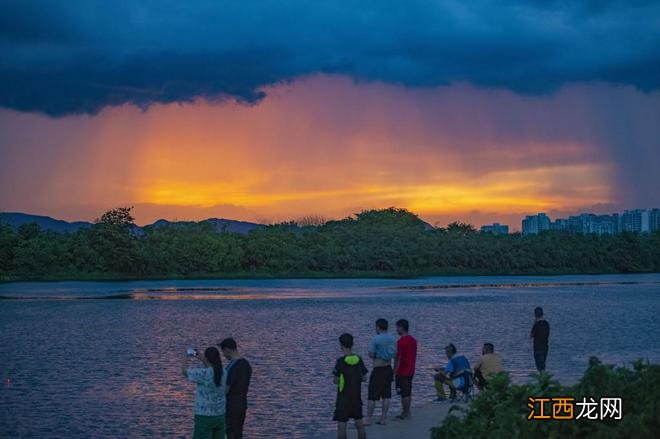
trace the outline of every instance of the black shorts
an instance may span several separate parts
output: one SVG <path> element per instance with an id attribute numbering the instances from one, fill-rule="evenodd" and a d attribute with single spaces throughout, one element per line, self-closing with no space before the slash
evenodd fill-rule
<path id="1" fill-rule="evenodd" d="M 368 389 L 368 400 L 373 401 L 377 401 L 381 399 L 390 399 L 392 394 L 391 389 L 393 378 L 393 371 L 391 366 L 383 366 L 379 367 L 374 367 L 371 372 Z"/>
<path id="2" fill-rule="evenodd" d="M 395 379 L 397 392 L 402 398 L 410 397 L 412 392 L 412 382 L 413 378 L 411 375 L 410 377 L 396 376 L 396 381 Z"/>
<path id="3" fill-rule="evenodd" d="M 363 418 L 362 402 L 361 400 L 355 401 L 347 401 L 343 399 L 338 399 L 336 405 L 333 420 L 340 422 L 348 422 L 350 419 L 359 420 Z"/>

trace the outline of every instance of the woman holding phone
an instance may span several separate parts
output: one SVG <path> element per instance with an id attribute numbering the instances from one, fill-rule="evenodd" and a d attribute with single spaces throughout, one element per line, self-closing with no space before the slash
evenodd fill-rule
<path id="1" fill-rule="evenodd" d="M 189 380 L 197 384 L 195 396 L 194 426 L 193 439 L 225 439 L 225 399 L 226 377 L 224 373 L 220 354 L 217 348 L 209 347 L 202 353 L 195 350 L 192 354 L 186 353 L 182 367 L 183 375 Z M 203 364 L 199 367 L 188 367 L 189 358 L 196 358 Z"/>

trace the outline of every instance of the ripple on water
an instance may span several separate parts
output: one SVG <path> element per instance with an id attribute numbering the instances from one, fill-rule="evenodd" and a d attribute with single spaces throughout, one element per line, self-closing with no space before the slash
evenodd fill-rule
<path id="1" fill-rule="evenodd" d="M 552 330 L 548 369 L 566 384 L 579 378 L 591 354 L 621 365 L 640 357 L 660 361 L 660 347 L 648 341 L 660 339 L 660 293 L 658 285 L 650 282 L 631 284 L 601 282 L 602 277 L 570 277 L 571 284 L 539 286 L 509 278 L 495 280 L 516 285 L 497 286 L 491 278 L 462 278 L 458 287 L 446 288 L 460 281 L 439 279 L 403 280 L 217 281 L 157 282 L 54 285 L 49 292 L 48 284 L 0 286 L 0 296 L 87 296 L 99 297 L 119 294 L 168 296 L 171 300 L 0 300 L 0 368 L 4 385 L 0 393 L 0 436 L 73 437 L 182 437 L 191 434 L 194 386 L 183 379 L 180 370 L 182 351 L 188 346 L 205 347 L 233 335 L 254 367 L 247 424 L 248 437 L 311 437 L 333 429 L 332 414 L 335 390 L 329 373 L 338 355 L 337 336 L 344 331 L 352 332 L 356 339 L 355 351 L 365 357 L 375 318 L 384 317 L 392 323 L 403 316 L 411 321 L 411 333 L 419 340 L 419 353 L 413 400 L 418 405 L 433 398 L 432 367 L 444 362 L 441 347 L 452 341 L 472 363 L 478 358 L 482 342 L 493 342 L 516 382 L 525 381 L 534 368 L 529 337 L 532 309 L 539 304 L 545 308 Z M 400 409 L 397 400 L 392 410 Z"/>

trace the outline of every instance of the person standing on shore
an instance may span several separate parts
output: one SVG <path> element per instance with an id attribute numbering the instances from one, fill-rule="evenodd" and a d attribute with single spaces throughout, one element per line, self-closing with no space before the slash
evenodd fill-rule
<path id="1" fill-rule="evenodd" d="M 337 359 L 333 372 L 333 381 L 337 388 L 337 395 L 334 416 L 334 420 L 337 421 L 337 435 L 338 439 L 347 439 L 347 423 L 350 418 L 354 420 L 358 435 L 358 439 L 366 439 L 366 431 L 363 421 L 361 391 L 361 383 L 366 380 L 368 372 L 361 358 L 357 355 L 352 353 L 352 349 L 354 341 L 352 334 L 344 333 L 339 338 L 340 346 L 343 356 Z"/>
<path id="2" fill-rule="evenodd" d="M 209 347 L 203 353 L 194 351 L 194 355 L 185 354 L 183 359 L 182 372 L 187 379 L 197 384 L 195 396 L 194 425 L 193 439 L 225 439 L 225 387 L 226 375 L 223 370 L 221 357 L 217 348 Z M 188 367 L 188 360 L 191 356 L 201 361 L 203 367 Z"/>
<path id="3" fill-rule="evenodd" d="M 543 310 L 540 306 L 534 309 L 535 321 L 529 337 L 533 339 L 533 351 L 536 367 L 539 373 L 544 372 L 545 368 L 548 351 L 548 343 L 550 331 L 549 323 L 544 318 Z"/>
<path id="4" fill-rule="evenodd" d="M 247 408 L 247 396 L 252 372 L 252 368 L 247 360 L 241 356 L 238 350 L 236 341 L 232 338 L 226 338 L 219 345 L 223 354 L 229 361 L 225 371 L 227 375 L 226 388 L 226 427 L 227 439 L 239 439 L 243 437 L 243 430 Z"/>
<path id="5" fill-rule="evenodd" d="M 375 325 L 377 335 L 369 342 L 368 353 L 369 357 L 373 359 L 373 368 L 370 377 L 368 389 L 368 400 L 367 417 L 365 421 L 365 425 L 370 425 L 377 401 L 382 399 L 382 408 L 381 417 L 377 424 L 385 425 L 387 421 L 387 414 L 389 409 L 391 397 L 391 391 L 393 379 L 393 370 L 391 364 L 396 352 L 396 345 L 397 341 L 395 337 L 388 333 L 388 320 L 381 318 L 376 321 Z"/>
<path id="6" fill-rule="evenodd" d="M 397 342 L 394 371 L 397 393 L 401 396 L 402 408 L 402 413 L 395 418 L 400 419 L 409 419 L 411 416 L 411 404 L 412 382 L 415 372 L 415 367 L 417 351 L 417 340 L 409 334 L 409 322 L 405 319 L 401 319 L 396 322 L 397 332 L 400 336 Z"/>

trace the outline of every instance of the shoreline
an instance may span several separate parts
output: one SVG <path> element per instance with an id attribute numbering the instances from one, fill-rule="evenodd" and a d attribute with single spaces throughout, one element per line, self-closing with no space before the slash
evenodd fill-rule
<path id="1" fill-rule="evenodd" d="M 95 296 L 25 296 L 0 295 L 0 301 L 9 300 L 14 301 L 55 300 L 61 301 L 82 300 L 165 300 L 202 298 L 200 299 L 233 300 L 240 299 L 240 296 L 232 295 L 212 294 L 220 291 L 230 293 L 234 291 L 246 289 L 242 287 L 167 287 L 161 288 L 146 289 L 132 292 L 128 290 L 114 294 Z M 555 282 L 539 280 L 538 282 L 529 281 L 523 282 L 451 284 L 437 284 L 404 286 L 380 286 L 382 290 L 397 291 L 420 291 L 466 289 L 491 288 L 497 289 L 518 288 L 540 288 L 596 286 L 615 285 L 660 285 L 660 280 L 620 280 Z M 192 292 L 197 292 L 194 297 L 184 294 L 178 293 L 179 291 Z M 289 297 L 290 300 L 305 298 L 304 296 Z M 313 296 L 317 298 L 328 296 Z M 335 279 L 326 279 L 330 281 Z"/>
<path id="2" fill-rule="evenodd" d="M 487 273 L 481 272 L 467 273 L 463 272 L 417 273 L 405 273 L 391 274 L 382 272 L 330 273 L 301 273 L 279 274 L 256 273 L 252 274 L 240 273 L 222 273 L 203 275 L 195 275 L 131 276 L 95 275 L 76 277 L 58 276 L 42 278 L 0 278 L 0 284 L 19 283 L 95 282 L 161 281 L 186 280 L 292 280 L 377 279 L 416 279 L 430 277 L 446 278 L 451 277 L 504 277 L 508 276 L 523 277 L 548 276 L 548 277 L 614 275 L 629 276 L 651 274 L 660 274 L 660 272 L 652 271 L 628 272 L 606 271 L 584 272 L 553 272 L 536 271 L 532 272 Z"/>
<path id="3" fill-rule="evenodd" d="M 439 427 L 443 422 L 452 406 L 457 405 L 463 407 L 468 407 L 467 403 L 437 403 L 429 402 L 417 407 L 412 407 L 412 418 L 408 420 L 395 420 L 396 413 L 389 416 L 387 425 L 378 425 L 374 423 L 366 428 L 367 433 L 367 437 L 382 439 L 395 439 L 406 438 L 413 439 L 430 437 L 430 429 L 434 427 Z M 352 421 L 348 423 L 348 438 L 353 438 L 357 437 L 357 432 Z M 333 439 L 337 437 L 336 431 L 332 431 L 319 436 L 318 439 Z M 379 409 L 377 409 L 373 421 L 377 420 L 379 415 Z"/>

